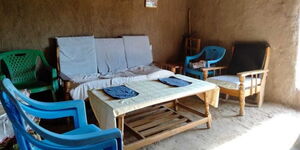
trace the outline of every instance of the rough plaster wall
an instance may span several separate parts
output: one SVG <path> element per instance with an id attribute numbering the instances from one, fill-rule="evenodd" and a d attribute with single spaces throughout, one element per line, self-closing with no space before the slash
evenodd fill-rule
<path id="1" fill-rule="evenodd" d="M 181 46 L 182 38 L 186 28 L 187 0 L 161 0 L 157 9 L 144 8 L 144 0 L 0 0 L 0 16 L 1 20 L 0 27 L 0 50 L 25 49 L 23 48 L 45 50 L 48 58 L 55 64 L 55 45 L 53 41 L 53 37 L 60 36 L 89 35 L 94 35 L 97 37 L 115 37 L 123 35 L 136 34 L 146 34 L 150 36 L 150 40 L 153 45 L 153 53 L 155 61 L 166 61 L 170 59 L 175 59 Z"/>
<path id="2" fill-rule="evenodd" d="M 262 40 L 268 41 L 272 47 L 270 63 L 269 67 L 270 71 L 267 82 L 265 100 L 276 101 L 300 108 L 300 96 L 295 87 L 295 68 L 297 49 L 298 15 L 298 7 L 299 1 L 295 0 L 200 0 L 192 0 L 190 6 L 192 9 L 192 24 L 194 33 L 203 39 L 203 45 L 215 44 L 223 46 L 230 50 L 233 42 L 237 40 L 241 41 Z M 229 60 L 231 53 L 228 53 L 225 62 Z"/>

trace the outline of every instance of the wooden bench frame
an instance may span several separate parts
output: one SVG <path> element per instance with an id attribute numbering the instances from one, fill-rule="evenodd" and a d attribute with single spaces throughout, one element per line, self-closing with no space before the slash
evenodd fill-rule
<path id="1" fill-rule="evenodd" d="M 57 67 L 58 77 L 62 83 L 64 98 L 65 100 L 69 100 L 72 99 L 70 95 L 70 92 L 74 84 L 72 81 L 62 79 L 61 75 L 60 77 L 61 71 L 61 70 L 59 62 L 60 61 L 59 54 L 60 49 L 57 46 L 56 53 L 56 58 L 57 62 L 56 63 Z M 182 66 L 183 65 L 172 64 L 164 63 L 160 63 L 154 62 L 154 64 L 158 67 L 162 69 L 165 69 L 171 71 L 175 73 L 179 73 L 181 74 L 183 69 Z"/>

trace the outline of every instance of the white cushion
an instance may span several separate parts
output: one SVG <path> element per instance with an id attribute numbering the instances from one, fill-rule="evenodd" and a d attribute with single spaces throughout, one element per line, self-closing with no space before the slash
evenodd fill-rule
<path id="1" fill-rule="evenodd" d="M 149 65 L 151 64 L 153 60 L 151 47 L 150 45 L 148 36 L 123 36 L 124 43 L 125 49 L 126 58 L 127 62 L 127 67 L 129 68 L 142 65 Z"/>
<path id="2" fill-rule="evenodd" d="M 240 82 L 239 83 L 239 78 L 238 76 L 230 75 L 225 75 L 221 76 L 217 76 L 208 78 L 206 81 L 213 83 L 219 86 L 220 87 L 230 89 L 238 90 Z M 244 87 L 247 88 L 251 87 L 251 78 L 249 77 L 247 77 L 244 82 Z M 261 83 L 261 79 L 259 77 L 256 84 L 255 79 L 253 79 L 253 86 L 254 86 Z"/>
<path id="3" fill-rule="evenodd" d="M 155 80 L 159 78 L 164 78 L 176 75 L 172 72 L 167 70 L 161 69 L 153 65 L 148 65 L 150 66 L 140 66 L 129 69 L 131 72 L 137 75 L 147 75 L 147 80 Z"/>
<path id="4" fill-rule="evenodd" d="M 88 96 L 87 91 L 93 89 L 100 89 L 105 88 L 111 86 L 111 79 L 98 79 L 100 80 L 95 80 L 87 82 L 82 83 L 77 86 L 70 91 L 70 94 L 73 99 L 80 99 L 84 100 L 89 97 Z"/>
<path id="5" fill-rule="evenodd" d="M 101 75 L 97 73 L 93 73 L 95 74 L 83 75 L 79 75 L 69 76 L 69 80 L 75 83 L 82 83 L 86 82 L 100 79 L 100 77 Z"/>
<path id="6" fill-rule="evenodd" d="M 105 88 L 111 86 L 116 86 L 135 81 L 148 80 L 156 80 L 159 78 L 163 78 L 167 77 L 174 76 L 174 73 L 167 70 L 160 69 L 155 66 L 138 66 L 140 67 L 135 67 L 127 70 L 115 73 L 109 73 L 106 75 L 95 76 L 95 78 L 100 78 L 100 79 L 89 81 L 80 84 L 70 91 L 70 93 L 73 99 L 85 99 L 88 97 L 87 92 L 88 90 L 95 89 L 100 89 Z M 88 79 L 92 79 L 90 78 L 85 78 Z"/>
<path id="7" fill-rule="evenodd" d="M 95 41 L 95 45 L 97 57 L 97 63 L 98 69 L 100 74 L 106 74 L 109 72 L 116 72 L 127 69 L 127 64 L 125 54 L 123 39 L 121 38 L 96 38 Z"/>
<path id="8" fill-rule="evenodd" d="M 67 76 L 73 75 L 86 74 L 86 75 L 90 74 L 97 73 L 97 64 L 95 47 L 94 40 L 94 36 L 82 36 L 80 37 L 57 37 L 57 43 L 60 50 L 59 53 L 59 62 L 61 73 Z"/>

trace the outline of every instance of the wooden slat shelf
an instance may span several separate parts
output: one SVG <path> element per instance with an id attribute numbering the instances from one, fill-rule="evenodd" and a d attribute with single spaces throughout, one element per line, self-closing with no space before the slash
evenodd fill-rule
<path id="1" fill-rule="evenodd" d="M 130 130 L 129 132 L 139 140 L 128 143 L 126 141 L 125 149 L 135 149 L 144 145 L 147 143 L 153 143 L 154 141 L 164 137 L 168 137 L 174 135 L 175 133 L 182 132 L 190 128 L 200 124 L 207 123 L 210 119 L 210 115 L 209 117 L 201 113 L 182 104 L 177 103 L 178 106 L 186 110 L 191 111 L 191 113 L 195 114 L 204 119 L 193 121 L 187 117 L 180 113 L 174 110 L 163 105 L 157 106 L 158 105 L 149 107 L 129 113 L 125 116 L 124 123 L 126 129 Z"/>

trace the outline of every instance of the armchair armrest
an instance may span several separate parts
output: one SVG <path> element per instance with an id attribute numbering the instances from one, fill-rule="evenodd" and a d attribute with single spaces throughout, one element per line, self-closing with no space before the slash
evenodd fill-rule
<path id="1" fill-rule="evenodd" d="M 169 70 L 174 73 L 178 73 L 176 72 L 181 73 L 182 73 L 182 66 L 178 64 L 165 63 L 153 62 L 154 65 L 160 68 Z"/>
<path id="2" fill-rule="evenodd" d="M 223 69 L 227 69 L 229 67 L 225 66 L 221 66 L 217 67 L 213 67 L 205 68 L 201 68 L 202 71 L 211 71 Z"/>
<path id="3" fill-rule="evenodd" d="M 195 55 L 191 56 L 186 56 L 185 61 L 184 67 L 188 67 L 188 65 L 192 59 L 193 60 L 199 58 L 204 52 L 205 51 L 201 51 L 201 52 Z"/>
<path id="4" fill-rule="evenodd" d="M 83 100 L 76 100 L 60 102 L 50 102 L 52 103 L 47 102 L 43 102 L 33 101 L 29 99 L 25 101 L 30 105 L 21 105 L 24 110 L 25 110 L 34 116 L 41 118 L 48 119 L 54 119 L 73 116 L 75 128 L 81 127 L 87 125 L 87 121 L 85 109 L 85 105 Z M 31 109 L 31 108 L 35 108 L 36 109 Z"/>
<path id="5" fill-rule="evenodd" d="M 118 147 L 121 148 L 122 148 L 122 144 L 121 146 L 122 141 L 122 137 L 121 132 L 119 129 L 115 128 L 112 129 L 102 130 L 99 132 L 88 133 L 75 135 L 61 134 L 50 132 L 49 131 L 46 133 L 49 139 L 50 139 L 51 136 L 51 141 L 52 141 L 59 144 L 71 146 L 80 146 L 96 144 L 107 141 L 113 139 L 117 139 L 118 141 Z"/>
<path id="6" fill-rule="evenodd" d="M 201 68 L 202 72 L 203 72 L 204 80 L 206 80 L 208 76 L 208 72 L 210 71 L 214 71 L 219 70 L 221 73 L 221 70 L 229 68 L 226 66 L 218 66 L 220 67 L 215 67 Z"/>
<path id="7" fill-rule="evenodd" d="M 240 86 L 239 84 L 241 92 L 245 87 L 244 83 L 246 79 L 247 76 L 251 76 L 251 78 L 250 95 L 254 95 L 253 94 L 258 92 L 258 86 L 260 85 L 264 85 L 265 83 L 264 78 L 267 76 L 265 75 L 269 70 L 265 69 L 267 70 L 256 70 L 248 71 L 237 73 L 238 78 L 239 76 Z M 258 80 L 259 77 L 260 79 L 259 75 L 262 75 L 263 74 L 262 80 Z"/>
<path id="8" fill-rule="evenodd" d="M 252 75 L 256 75 L 266 73 L 270 70 L 253 70 L 251 71 L 247 71 L 238 73 L 236 74 L 240 77 L 244 77 Z"/>

